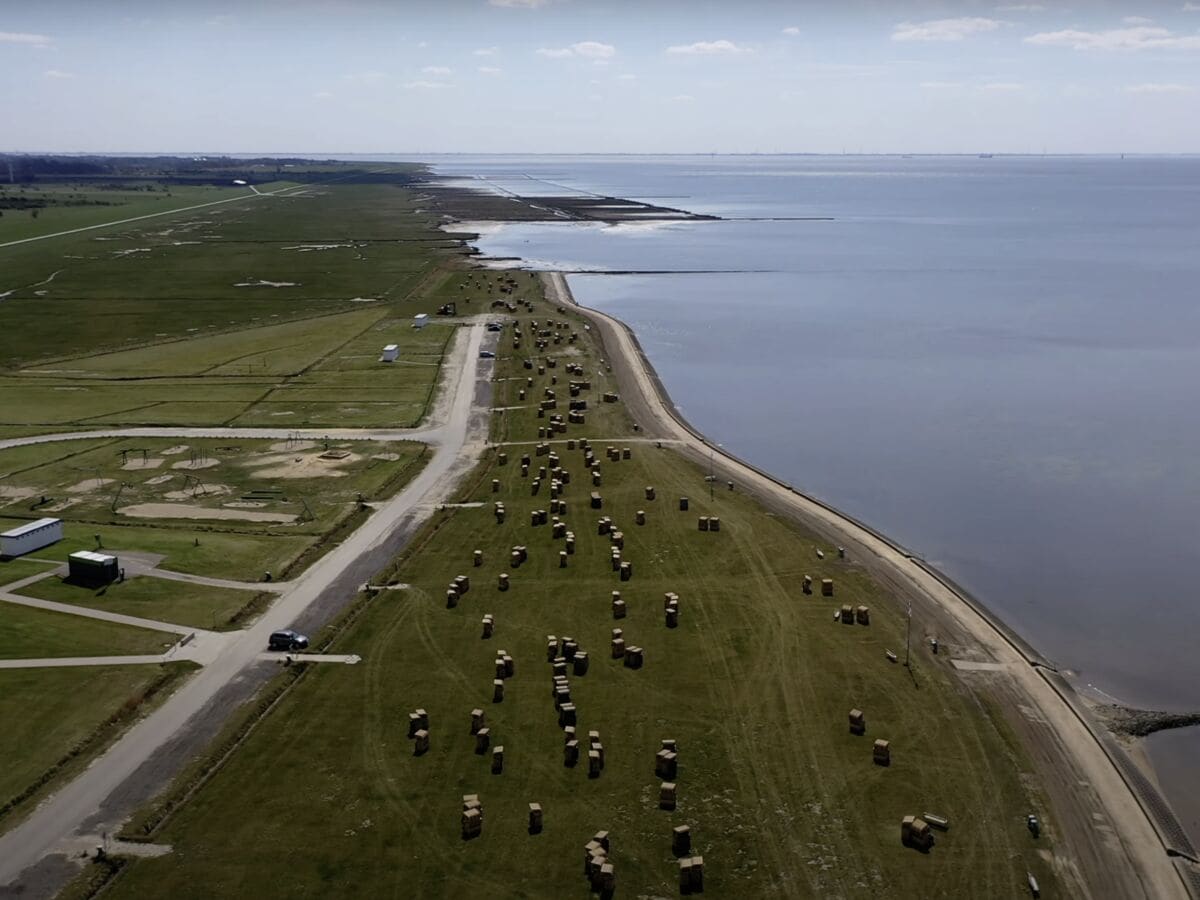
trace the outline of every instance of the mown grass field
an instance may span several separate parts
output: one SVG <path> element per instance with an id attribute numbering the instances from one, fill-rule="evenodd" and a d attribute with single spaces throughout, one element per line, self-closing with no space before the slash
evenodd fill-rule
<path id="1" fill-rule="evenodd" d="M 128 721 L 164 696 L 174 684 L 194 668 L 188 662 L 165 665 L 115 666 L 45 669 L 0 669 L 0 715 L 6 726 L 0 730 L 0 758 L 6 762 L 0 769 L 0 829 L 9 827 L 58 782 L 80 771 L 94 755 L 110 743 Z"/>
<path id="2" fill-rule="evenodd" d="M 71 583 L 55 575 L 16 590 L 19 595 L 211 630 L 223 630 L 234 616 L 255 598 L 257 592 L 189 583 L 146 576 L 130 577 L 123 581 L 98 589 Z"/>
<path id="3" fill-rule="evenodd" d="M 491 455 L 464 498 L 484 505 L 441 512 L 386 577 L 412 586 L 370 598 L 329 649 L 362 655 L 360 665 L 312 667 L 212 780 L 151 836 L 176 848 L 172 856 L 133 862 L 105 896 L 207 897 L 272 891 L 283 882 L 295 897 L 588 896 L 582 870 L 583 846 L 598 829 L 610 831 L 619 896 L 677 896 L 671 828 L 686 823 L 705 862 L 706 896 L 1006 896 L 1018 893 L 1029 870 L 1050 893 L 1055 879 L 1024 829 L 1023 816 L 1039 799 L 1028 765 L 979 697 L 955 678 L 945 661 L 918 651 L 912 671 L 885 659 L 886 649 L 904 651 L 904 608 L 828 545 L 772 516 L 735 491 L 710 491 L 701 470 L 633 435 L 621 404 L 595 404 L 607 384 L 590 337 L 548 352 L 581 363 L 592 382 L 586 426 L 574 426 L 552 446 L 573 478 L 563 494 L 578 547 L 562 569 L 550 526 L 530 526 L 530 511 L 549 508 L 548 484 L 531 493 L 541 455 L 524 478 L 518 462 L 544 423 L 528 406 L 548 388 L 566 394 L 564 369 L 524 370 L 529 338 L 516 353 L 504 333 L 495 405 L 524 407 L 500 415 L 494 431 L 512 444 L 505 466 Z M 591 658 L 588 674 L 569 677 L 581 735 L 599 729 L 608 761 L 599 779 L 563 765 L 563 735 L 556 722 L 545 643 L 548 634 L 573 636 Z M 928 855 L 900 845 L 900 818 L 928 811 L 948 816 L 952 824 Z M 660 811 L 653 755 L 664 737 L 679 741 L 678 809 Z M 469 734 L 470 710 L 484 708 L 494 743 L 505 747 L 504 772 L 494 775 Z M 635 574 L 623 583 L 609 565 L 610 539 L 596 531 L 599 515 L 614 518 Z M 479 793 L 484 809 L 483 837 L 464 843 L 459 834 L 459 804 L 464 793 Z M 407 735 L 407 713 L 419 706 L 430 712 L 432 749 L 418 758 Z M 646 667 L 634 671 L 609 657 L 611 628 L 645 649 Z M 502 703 L 492 703 L 493 657 L 503 649 L 517 661 Z M 568 450 L 564 439 L 587 436 L 596 446 L 603 483 L 593 488 L 579 449 Z M 843 625 L 832 619 L 841 604 L 870 606 L 871 625 Z M 471 576 L 471 588 L 454 610 L 446 608 L 446 584 L 459 573 Z M 805 575 L 834 578 L 834 599 L 802 594 Z M 681 626 L 668 630 L 662 614 L 666 590 L 681 596 Z M 526 803 L 545 807 L 545 832 L 526 833 Z M 854 706 L 866 712 L 867 735 L 849 734 L 846 714 Z M 872 764 L 873 739 L 892 741 L 891 766 Z M 613 589 L 628 602 L 628 618 L 614 622 L 610 602 Z M 507 559 L 514 544 L 528 547 L 528 562 L 514 570 Z M 698 532 L 699 515 L 720 516 L 720 533 Z M 631 447 L 632 459 L 609 463 L 604 447 Z M 495 615 L 495 637 L 481 639 L 480 618 Z M 542 303 L 519 319 L 560 317 Z M 505 524 L 496 524 L 490 505 L 498 499 L 508 507 Z M 500 573 L 510 574 L 511 591 L 496 590 Z M 602 493 L 603 510 L 590 509 L 591 491 Z M 483 567 L 471 565 L 475 548 L 484 550 Z"/>
<path id="4" fill-rule="evenodd" d="M 322 535 L 357 510 L 359 497 L 368 502 L 388 496 L 418 469 L 425 448 L 412 442 L 139 438 L 107 439 L 54 442 L 0 450 L 0 513 L 29 518 L 50 515 L 68 520 L 101 524 L 124 522 L 160 523 L 169 527 L 204 522 L 213 527 L 252 533 Z"/>
<path id="5" fill-rule="evenodd" d="M 441 270 L 462 252 L 402 187 L 407 166 L 390 166 L 368 174 L 339 165 L 311 165 L 295 177 L 324 184 L 0 249 L 0 434 L 5 437 L 107 426 L 259 424 L 277 428 L 415 425 L 424 415 L 454 328 L 439 321 L 420 331 L 411 328 L 413 314 L 437 310 L 429 295 L 443 277 Z M 295 576 L 365 516 L 357 502 L 383 499 L 404 485 L 422 463 L 418 445 L 352 443 L 344 460 L 313 462 L 327 447 L 281 441 L 98 439 L 0 451 L 0 529 L 46 514 L 65 518 L 65 540 L 24 560 L 0 564 L 6 584 L 62 563 L 74 549 L 161 554 L 163 569 L 247 582 Z M 6 767 L 19 748 L 22 763 L 0 787 L 0 805 L 38 772 L 47 777 L 43 792 L 84 764 L 104 742 L 80 741 L 81 732 L 121 710 L 107 740 L 128 723 L 156 666 L 92 677 L 96 692 L 71 687 L 93 670 L 3 672 L 0 711 L 38 726 L 36 738 L 19 729 L 20 743 L 0 745 Z M 137 576 L 98 593 L 49 578 L 23 589 L 31 596 L 207 628 L 239 626 L 257 594 Z M 151 192 L 72 184 L 38 185 L 37 191 L 57 192 L 37 214 L 7 212 L 0 222 L 0 243 L 242 194 L 245 190 L 181 184 Z M 0 657 L 159 652 L 173 636 L 5 604 L 0 607 Z M 194 506 L 204 519 L 168 519 L 129 511 L 146 503 Z M 240 511 L 297 516 L 295 523 L 216 518 Z M 401 362 L 383 366 L 377 358 L 386 342 L 402 346 Z M 299 187 L 278 180 L 259 189 Z M 47 727 L 42 710 L 65 727 Z M 140 449 L 157 462 L 142 466 Z M 71 766 L 52 767 L 70 753 Z M 79 205 L 81 198 L 112 205 Z"/>
<path id="6" fill-rule="evenodd" d="M 5 201 L 45 205 L 39 208 L 20 209 L 4 208 L 0 221 L 0 244 L 90 226 L 114 220 L 154 214 L 249 193 L 243 188 L 208 186 L 173 185 L 169 187 L 154 185 L 154 191 L 138 190 L 129 185 L 124 189 L 101 189 L 94 185 L 49 183 L 45 185 L 21 186 L 0 185 L 0 208 L 5 207 Z"/>
<path id="7" fill-rule="evenodd" d="M 190 574 L 250 582 L 259 581 L 267 570 L 277 576 L 293 565 L 313 543 L 311 535 L 291 534 L 260 534 L 237 530 L 221 531 L 205 525 L 169 527 L 146 524 L 99 524 L 66 520 L 64 524 L 64 540 L 34 553 L 33 558 L 58 565 L 64 564 L 69 554 L 77 550 L 96 549 L 98 535 L 100 548 L 119 553 L 130 550 L 163 556 L 159 568 Z M 0 528 L 6 529 L 27 520 L 0 518 Z"/>
<path id="8" fill-rule="evenodd" d="M 0 248 L 0 296 L 0 358 L 9 369 L 41 360 L 60 360 L 172 339 L 176 340 L 337 312 L 361 311 L 370 299 L 407 317 L 430 308 L 421 303 L 419 287 L 445 260 L 461 254 L 460 247 L 439 230 L 437 217 L 421 209 L 404 184 L 400 166 L 395 171 L 331 181 L 296 190 L 23 245 Z"/>
<path id="9" fill-rule="evenodd" d="M 52 562 L 23 558 L 0 560 L 0 588 L 13 582 L 35 575 L 46 573 L 54 567 Z"/>
<path id="10" fill-rule="evenodd" d="M 4 602 L 0 609 L 0 659 L 103 656 L 150 655 L 164 652 L 177 642 L 177 635 L 50 611 Z"/>

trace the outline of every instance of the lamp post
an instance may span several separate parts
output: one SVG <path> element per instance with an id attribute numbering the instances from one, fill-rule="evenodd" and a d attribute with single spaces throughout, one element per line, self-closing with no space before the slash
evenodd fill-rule
<path id="1" fill-rule="evenodd" d="M 723 445 L 719 443 L 714 445 L 710 443 L 710 470 L 708 478 L 710 489 L 710 501 L 714 500 L 715 470 L 714 464 L 715 448 L 723 448 Z"/>
<path id="2" fill-rule="evenodd" d="M 912 611 L 912 605 L 910 601 L 907 607 L 906 647 L 905 660 L 904 667 L 910 667 L 910 641 L 911 633 Z"/>

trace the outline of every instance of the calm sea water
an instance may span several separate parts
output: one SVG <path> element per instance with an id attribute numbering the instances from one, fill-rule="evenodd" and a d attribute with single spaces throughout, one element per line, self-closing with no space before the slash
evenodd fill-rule
<path id="1" fill-rule="evenodd" d="M 493 186 L 528 196 L 583 190 L 726 216 L 730 221 L 662 225 L 514 225 L 488 231 L 478 243 L 487 255 L 523 258 L 531 266 L 591 272 L 570 278 L 578 300 L 622 318 L 634 328 L 677 404 L 694 425 L 736 453 L 887 532 L 970 588 L 1047 655 L 1097 687 L 1129 703 L 1151 708 L 1200 708 L 1200 614 L 1196 568 L 1200 537 L 1200 159 L 744 157 L 476 157 L 433 160 L 438 172 L 483 176 Z M 833 221 L 788 221 L 817 215 Z"/>

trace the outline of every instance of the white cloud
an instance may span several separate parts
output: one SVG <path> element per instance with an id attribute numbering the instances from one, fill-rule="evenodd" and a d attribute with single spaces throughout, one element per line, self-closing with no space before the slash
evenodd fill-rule
<path id="1" fill-rule="evenodd" d="M 47 47 L 53 40 L 48 36 L 34 33 L 4 32 L 0 31 L 0 43 L 7 43 L 22 44 L 37 47 Z"/>
<path id="2" fill-rule="evenodd" d="M 500 74 L 504 71 L 501 68 L 489 66 L 481 66 L 476 70 L 481 74 L 491 76 L 495 76 Z"/>
<path id="3" fill-rule="evenodd" d="M 450 85 L 442 82 L 423 80 L 416 80 L 403 83 L 403 87 L 408 90 L 433 90 L 444 89 Z"/>
<path id="4" fill-rule="evenodd" d="M 453 70 L 447 67 L 430 65 L 423 67 L 421 71 L 424 74 L 436 76 L 447 76 L 452 74 Z"/>
<path id="5" fill-rule="evenodd" d="M 924 89 L 938 90 L 955 89 L 963 88 L 962 82 L 944 81 L 922 81 L 919 86 Z"/>
<path id="6" fill-rule="evenodd" d="M 596 60 L 606 60 L 616 55 L 616 48 L 612 45 L 594 41 L 581 41 L 562 48 L 540 48 L 536 52 L 540 55 L 550 58 L 567 58 L 576 56 Z"/>
<path id="7" fill-rule="evenodd" d="M 1126 93 L 1135 94 L 1173 94 L 1190 93 L 1196 91 L 1194 87 L 1178 83 L 1143 83 L 1128 86 L 1124 89 Z"/>
<path id="8" fill-rule="evenodd" d="M 611 45 L 593 41 L 583 41 L 571 45 L 571 49 L 578 55 L 588 58 L 597 59 L 608 59 L 615 55 L 616 51 L 615 47 Z"/>
<path id="9" fill-rule="evenodd" d="M 1123 24 L 1130 25 L 1150 25 L 1154 24 L 1154 20 L 1146 17 L 1133 15 L 1131 16 L 1127 16 L 1122 19 Z"/>
<path id="10" fill-rule="evenodd" d="M 1178 35 L 1165 28 L 1156 26 L 1138 26 L 1129 28 L 1098 31 L 1086 31 L 1070 29 L 1053 32 L 1038 33 L 1025 38 L 1026 43 L 1045 46 L 1064 46 L 1079 50 L 1116 50 L 1137 51 L 1151 49 L 1200 49 L 1200 35 Z"/>
<path id="11" fill-rule="evenodd" d="M 1046 7 L 1040 4 L 1034 3 L 1018 3 L 1014 4 L 997 5 L 996 10 L 1002 12 L 1041 12 L 1045 11 Z"/>
<path id="12" fill-rule="evenodd" d="M 980 17 L 962 17 L 933 20 L 917 23 L 903 22 L 895 26 L 890 39 L 897 41 L 911 41 L 936 42 L 959 41 L 971 35 L 993 31 L 1000 27 L 1003 23 L 995 19 Z"/>
<path id="13" fill-rule="evenodd" d="M 552 0 L 488 0 L 489 5 L 507 8 L 519 8 L 532 9 L 539 8 L 548 4 Z"/>
<path id="14" fill-rule="evenodd" d="M 1200 3 L 1190 2 L 1185 2 L 1181 8 L 1181 11 L 1188 12 L 1200 12 Z"/>
<path id="15" fill-rule="evenodd" d="M 56 79 L 66 79 L 75 78 L 74 74 L 66 71 L 55 69 L 50 69 L 43 73 L 45 77 Z"/>
<path id="16" fill-rule="evenodd" d="M 493 56 L 497 54 L 500 48 L 493 46 L 489 47 L 476 49 L 473 53 L 476 56 Z"/>
<path id="17" fill-rule="evenodd" d="M 789 36 L 798 36 L 801 32 L 801 28 L 794 26 L 790 26 L 782 29 L 782 34 Z"/>
<path id="18" fill-rule="evenodd" d="M 731 55 L 753 52 L 750 48 L 738 45 L 731 41 L 724 39 L 713 41 L 701 41 L 686 45 L 675 45 L 667 48 L 667 53 L 681 55 Z"/>
<path id="19" fill-rule="evenodd" d="M 386 73 L 379 71 L 365 71 L 367 72 L 352 73 L 342 76 L 344 80 L 354 83 L 367 84 L 378 84 L 386 77 Z"/>
<path id="20" fill-rule="evenodd" d="M 1018 91 L 1024 89 L 1024 84 L 1015 82 L 991 82 L 981 85 L 982 90 L 1001 92 L 1007 92 Z"/>

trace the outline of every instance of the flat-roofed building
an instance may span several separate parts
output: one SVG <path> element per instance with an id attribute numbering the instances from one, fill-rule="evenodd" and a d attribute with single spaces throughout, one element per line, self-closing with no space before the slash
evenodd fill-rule
<path id="1" fill-rule="evenodd" d="M 0 534 L 0 556 L 9 558 L 17 557 L 55 543 L 63 538 L 62 519 L 48 517 L 39 519 L 14 528 Z"/>
<path id="2" fill-rule="evenodd" d="M 109 584 L 117 580 L 120 573 L 118 559 L 114 556 L 85 550 L 72 553 L 68 556 L 69 580 L 74 583 L 93 586 L 101 586 Z"/>

